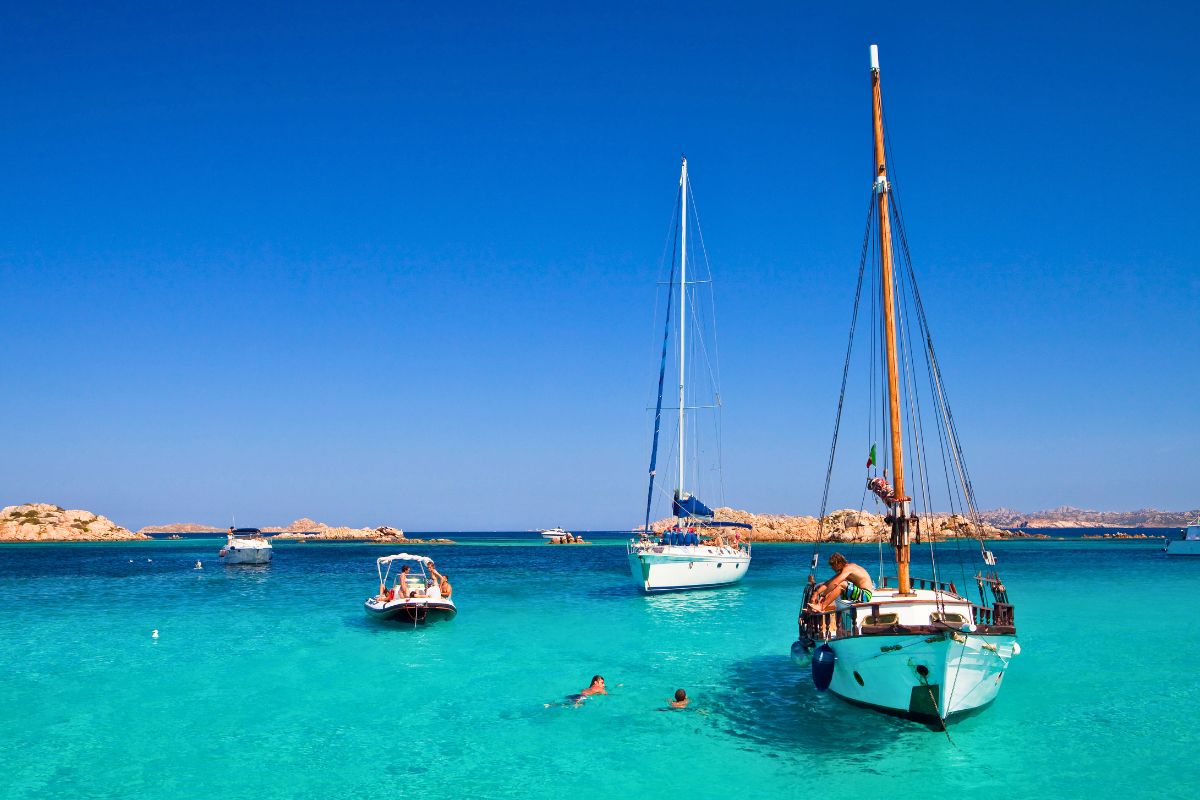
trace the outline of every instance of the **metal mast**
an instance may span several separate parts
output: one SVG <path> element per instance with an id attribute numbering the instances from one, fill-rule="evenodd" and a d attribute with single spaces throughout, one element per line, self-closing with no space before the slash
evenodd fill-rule
<path id="1" fill-rule="evenodd" d="M 880 225 L 882 300 L 884 319 L 893 479 L 896 500 L 891 507 L 892 543 L 897 567 L 900 595 L 912 594 L 909 566 L 910 558 L 910 541 L 908 527 L 909 499 L 905 493 L 902 440 L 901 401 L 899 394 L 895 295 L 889 207 L 889 184 L 887 178 L 878 51 L 877 45 L 870 45 L 870 54 L 875 160 L 877 173 L 874 186 Z"/>
<path id="2" fill-rule="evenodd" d="M 681 190 L 681 250 L 679 296 L 679 354 L 678 433 L 678 478 L 676 494 L 676 501 L 682 503 L 684 496 L 685 462 L 685 349 L 686 327 L 686 279 L 688 183 L 687 172 L 687 159 L 683 156 L 680 182 Z"/>

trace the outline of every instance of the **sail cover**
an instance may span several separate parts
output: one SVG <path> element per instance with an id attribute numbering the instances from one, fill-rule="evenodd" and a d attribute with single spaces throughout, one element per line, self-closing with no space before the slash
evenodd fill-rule
<path id="1" fill-rule="evenodd" d="M 714 515 L 713 511 L 705 505 L 696 497 L 685 493 L 681 499 L 677 492 L 673 502 L 672 507 L 674 516 L 701 519 L 712 519 Z"/>

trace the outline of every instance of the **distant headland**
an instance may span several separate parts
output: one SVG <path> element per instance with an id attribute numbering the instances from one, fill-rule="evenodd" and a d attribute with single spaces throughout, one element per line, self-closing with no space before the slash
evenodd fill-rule
<path id="1" fill-rule="evenodd" d="M 146 526 L 134 532 L 90 511 L 65 509 L 52 504 L 32 503 L 0 508 L 0 542 L 68 542 L 135 541 L 152 539 L 151 534 L 203 534 L 224 535 L 228 529 L 219 526 L 196 523 L 174 523 Z M 369 542 L 374 543 L 449 544 L 454 542 L 449 539 L 410 539 L 398 528 L 386 525 L 370 528 L 356 528 L 330 525 L 301 517 L 285 527 L 262 527 L 262 531 L 280 540 Z"/>
<path id="2" fill-rule="evenodd" d="M 824 525 L 814 516 L 758 514 L 727 507 L 721 507 L 713 510 L 716 521 L 747 524 L 751 526 L 749 537 L 752 542 L 815 542 L 819 541 L 851 543 L 876 542 L 888 535 L 890 527 L 881 514 L 849 509 L 833 511 L 824 517 Z M 959 515 L 936 514 L 920 518 L 920 535 L 936 541 L 955 538 L 976 536 L 975 528 L 966 517 Z M 1007 530 L 984 524 L 982 534 L 987 539 L 1018 538 L 1050 538 L 1043 534 L 1030 534 L 1019 531 Z M 659 533 L 674 524 L 673 517 L 652 522 L 651 529 Z"/>
<path id="3" fill-rule="evenodd" d="M 1144 509 L 1133 511 L 1108 512 L 1088 510 L 1067 506 L 1062 506 L 1055 509 L 1030 513 L 1024 513 L 1003 508 L 980 512 L 981 519 L 988 524 L 1004 528 L 1090 528 L 1101 527 L 1124 528 L 1183 528 L 1195 521 L 1200 515 L 1200 509 L 1180 512 L 1161 511 L 1156 509 Z"/>
<path id="4" fill-rule="evenodd" d="M 149 540 L 152 534 L 225 534 L 226 527 L 197 523 L 174 523 L 146 526 L 134 533 L 105 517 L 86 510 L 68 510 L 54 504 L 33 503 L 0 508 L 0 542 L 89 542 Z M 1152 509 L 1118 512 L 1102 512 L 1064 506 L 1050 510 L 1026 513 L 1003 508 L 979 513 L 984 539 L 1029 538 L 1050 538 L 1046 535 L 1018 530 L 1024 528 L 1103 528 L 1126 529 L 1149 528 L 1183 528 L 1200 517 L 1200 510 L 1173 512 Z M 715 511 L 716 520 L 751 524 L 750 539 L 759 542 L 814 542 L 819 537 L 832 542 L 875 542 L 889 529 L 881 514 L 847 509 L 830 512 L 821 527 L 813 516 L 758 514 L 722 506 Z M 409 539 L 400 528 L 388 525 L 364 527 L 333 526 L 302 517 L 283 527 L 264 527 L 260 529 L 280 540 L 384 543 L 441 544 L 454 543 L 449 539 Z M 921 534 L 937 541 L 977 535 L 973 526 L 964 516 L 941 513 L 921 518 Z M 675 522 L 666 518 L 652 524 L 652 529 L 660 532 Z M 1105 538 L 1142 538 L 1111 536 Z"/>
<path id="5" fill-rule="evenodd" d="M 887 535 L 889 527 L 881 514 L 843 508 L 828 514 L 822 527 L 814 516 L 758 514 L 722 506 L 714 511 L 716 521 L 750 524 L 750 540 L 768 542 L 874 542 Z M 1200 511 L 1167 512 L 1150 509 L 1128 512 L 1096 512 L 1065 506 L 1055 510 L 1024 514 L 1007 509 L 980 512 L 981 532 L 984 539 L 1052 538 L 1046 534 L 1025 532 L 1020 528 L 1182 528 L 1200 516 Z M 937 541 L 978 535 L 968 518 L 958 514 L 935 513 L 921 518 L 921 535 Z M 659 533 L 674 524 L 674 519 L 668 518 L 652 522 L 651 529 Z M 1144 538 L 1140 537 L 1108 537 L 1113 538 Z"/>

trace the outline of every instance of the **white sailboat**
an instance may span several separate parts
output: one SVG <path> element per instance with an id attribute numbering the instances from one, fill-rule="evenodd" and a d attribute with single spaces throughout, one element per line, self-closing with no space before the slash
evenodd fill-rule
<path id="1" fill-rule="evenodd" d="M 697 281 L 688 281 L 688 222 L 689 184 L 687 159 L 683 157 L 679 186 L 679 262 L 678 283 L 670 279 L 662 357 L 660 366 L 645 521 L 642 535 L 628 544 L 627 554 L 632 580 L 646 593 L 717 587 L 737 582 L 745 576 L 751 560 L 751 547 L 748 540 L 742 541 L 743 529 L 748 531 L 749 525 L 715 521 L 713 512 L 685 488 L 687 462 L 687 345 L 687 330 L 693 319 L 689 317 L 688 296 Z M 655 498 L 655 476 L 663 407 L 663 390 L 671 328 L 672 299 L 676 294 L 677 310 L 678 375 L 677 482 L 672 496 L 671 513 L 675 520 L 674 525 L 659 536 L 652 535 L 650 517 Z M 719 392 L 717 397 L 713 405 L 719 405 Z"/>
<path id="2" fill-rule="evenodd" d="M 883 340 L 881 363 L 875 364 L 876 346 L 871 345 L 871 370 L 886 387 L 886 401 L 878 406 L 878 428 L 885 443 L 884 473 L 871 475 L 876 450 L 872 442 L 867 463 L 869 488 L 885 508 L 897 577 L 879 576 L 870 598 L 849 596 L 826 611 L 809 607 L 817 589 L 811 571 L 799 620 L 799 639 L 791 649 L 796 662 L 811 665 L 814 683 L 850 702 L 944 727 L 948 720 L 985 708 L 997 695 L 1010 660 L 1019 653 L 1013 607 L 995 570 L 995 556 L 978 544 L 983 563 L 972 579 L 962 570 L 961 589 L 941 576 L 934 542 L 929 542 L 932 579 L 914 579 L 910 574 L 911 544 L 921 542 L 921 520 L 931 514 L 930 462 L 941 452 L 950 503 L 958 503 L 979 532 L 976 504 L 938 366 L 887 168 L 877 47 L 870 46 L 875 164 L 872 191 L 872 212 L 860 267 L 856 319 L 868 261 L 873 272 L 866 282 L 880 311 L 878 334 Z M 822 511 L 824 519 L 854 341 L 852 324 Z M 926 442 L 920 408 L 922 396 L 935 404 L 936 437 Z M 894 263 L 892 231 L 893 219 L 899 233 L 899 263 Z M 916 380 L 922 359 L 927 367 L 928 388 Z M 978 587 L 978 603 L 968 597 L 968 582 Z M 912 477 L 915 499 L 907 494 L 906 475 Z M 919 328 L 919 338 L 907 334 L 914 322 Z M 911 446 L 905 459 L 905 430 Z M 878 245 L 870 247 L 874 227 Z"/>

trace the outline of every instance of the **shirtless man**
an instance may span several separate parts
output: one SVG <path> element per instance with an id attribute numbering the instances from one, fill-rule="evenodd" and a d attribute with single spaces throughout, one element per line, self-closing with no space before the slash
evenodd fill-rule
<path id="1" fill-rule="evenodd" d="M 599 675 L 595 675 L 592 679 L 590 685 L 579 693 L 578 696 L 581 700 L 589 696 L 599 694 L 606 695 L 605 682 L 604 678 Z"/>
<path id="2" fill-rule="evenodd" d="M 594 675 L 589 686 L 578 693 L 566 696 L 567 702 L 561 703 L 545 703 L 544 707 L 549 708 L 553 706 L 570 706 L 577 707 L 581 706 L 586 698 L 593 695 L 607 695 L 604 678 L 599 675 Z"/>
<path id="3" fill-rule="evenodd" d="M 668 701 L 670 709 L 685 709 L 690 701 L 684 689 L 680 688 L 674 693 L 674 699 Z"/>
<path id="4" fill-rule="evenodd" d="M 820 613 L 833 609 L 838 598 L 855 603 L 869 602 L 875 590 L 874 584 L 866 570 L 858 565 L 847 561 L 845 557 L 835 552 L 829 557 L 828 564 L 835 572 L 834 576 L 814 588 L 808 608 L 812 611 Z"/>

